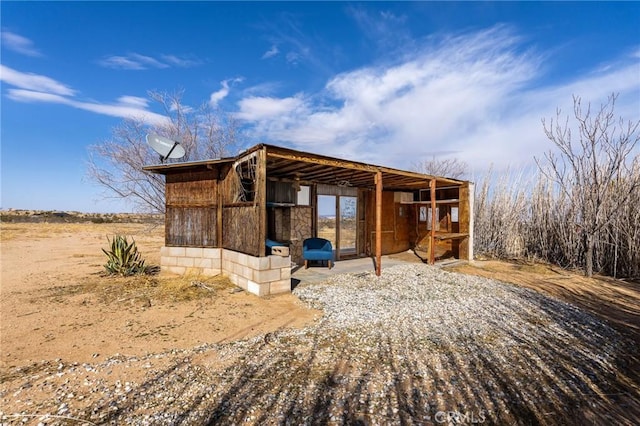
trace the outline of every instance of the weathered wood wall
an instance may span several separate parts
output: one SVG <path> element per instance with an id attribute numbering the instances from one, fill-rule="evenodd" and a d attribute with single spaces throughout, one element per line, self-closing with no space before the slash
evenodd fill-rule
<path id="1" fill-rule="evenodd" d="M 242 167 L 253 164 L 255 168 L 250 174 L 254 177 L 253 188 L 253 201 L 239 201 L 239 187 L 241 178 L 235 168 L 231 167 L 226 170 L 220 185 L 222 193 L 221 200 L 223 205 L 222 216 L 222 246 L 227 249 L 237 251 L 254 256 L 265 256 L 266 252 L 267 224 L 266 199 L 266 154 L 264 149 L 250 154 L 249 159 Z M 243 163 L 241 158 L 238 163 Z"/>
<path id="2" fill-rule="evenodd" d="M 472 210 L 471 206 L 473 194 L 471 192 L 471 184 L 467 182 L 462 186 L 460 187 L 459 194 L 459 233 L 470 233 L 471 231 L 470 227 L 472 219 Z M 459 258 L 465 260 L 473 260 L 473 250 L 471 246 L 472 242 L 472 238 L 468 237 L 459 241 L 457 249 L 459 253 Z"/>
<path id="3" fill-rule="evenodd" d="M 223 247 L 232 250 L 255 256 L 264 256 L 260 251 L 264 252 L 265 242 L 265 236 L 260 234 L 258 230 L 260 226 L 259 222 L 262 216 L 260 210 L 264 211 L 264 207 L 249 205 L 247 206 L 232 206 L 223 208 Z"/>
<path id="4" fill-rule="evenodd" d="M 232 166 L 224 165 L 203 171 L 190 171 L 168 174 L 166 181 L 166 208 L 165 245 L 170 246 L 215 247 L 219 246 L 255 256 L 265 256 L 266 220 L 265 198 L 266 186 L 265 152 L 260 151 L 254 154 L 255 162 L 254 196 L 252 201 L 239 201 L 240 181 L 241 177 Z"/>
<path id="5" fill-rule="evenodd" d="M 166 178 L 166 189 L 165 244 L 171 246 L 216 247 L 217 243 L 217 232 L 216 227 L 218 186 L 217 182 L 218 169 L 203 171 L 168 174 Z"/>
<path id="6" fill-rule="evenodd" d="M 389 254 L 401 252 L 407 250 L 413 246 L 413 242 L 410 235 L 413 223 L 410 219 L 410 205 L 403 205 L 394 201 L 394 192 L 383 191 L 382 196 L 382 254 Z M 373 255 L 375 248 L 375 192 L 368 192 L 366 198 L 366 219 L 367 249 L 367 255 Z"/>
<path id="7" fill-rule="evenodd" d="M 214 207 L 167 207 L 165 216 L 166 224 L 167 224 L 165 234 L 166 246 L 210 247 L 217 247 L 217 242 L 216 223 L 217 209 Z"/>

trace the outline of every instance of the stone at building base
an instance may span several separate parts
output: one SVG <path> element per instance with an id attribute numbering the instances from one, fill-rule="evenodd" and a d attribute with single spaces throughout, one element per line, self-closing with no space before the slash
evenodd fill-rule
<path id="1" fill-rule="evenodd" d="M 213 248 L 171 247 L 164 246 L 161 250 L 161 270 L 181 275 L 192 274 L 196 275 L 213 276 L 221 274 L 228 277 L 234 284 L 251 293 L 261 296 L 273 294 L 291 292 L 291 256 L 287 255 L 273 255 L 262 257 L 257 257 L 225 249 Z"/>

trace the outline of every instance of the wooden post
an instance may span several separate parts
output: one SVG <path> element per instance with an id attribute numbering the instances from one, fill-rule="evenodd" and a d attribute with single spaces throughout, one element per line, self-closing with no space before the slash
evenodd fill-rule
<path id="1" fill-rule="evenodd" d="M 335 243 L 336 261 L 340 260 L 340 248 L 341 250 L 340 241 L 340 231 L 341 233 L 340 225 L 341 213 L 340 200 L 340 196 L 336 194 L 335 199 Z"/>
<path id="2" fill-rule="evenodd" d="M 216 188 L 217 192 L 217 197 L 216 220 L 216 225 L 217 247 L 222 249 L 223 245 L 223 195 L 221 185 L 222 187 L 222 180 L 218 180 Z"/>
<path id="3" fill-rule="evenodd" d="M 459 246 L 459 259 L 464 260 L 473 261 L 473 198 L 474 190 L 473 183 L 467 182 L 459 187 L 459 233 L 468 234 L 468 236 L 460 241 Z"/>
<path id="4" fill-rule="evenodd" d="M 375 243 L 376 267 L 376 275 L 379 276 L 381 275 L 381 265 L 382 243 L 382 172 L 378 171 L 375 176 L 376 192 L 376 204 L 375 202 L 376 210 L 376 239 Z"/>
<path id="5" fill-rule="evenodd" d="M 257 164 L 255 188 L 254 207 L 257 211 L 259 228 L 258 232 L 260 244 L 258 248 L 257 255 L 258 257 L 262 257 L 266 256 L 266 249 L 267 225 L 266 202 L 266 183 L 267 173 L 266 171 L 267 163 L 266 159 L 267 155 L 267 148 L 264 147 L 257 152 Z"/>
<path id="6" fill-rule="evenodd" d="M 430 243 L 429 264 L 435 264 L 435 241 L 436 219 L 436 180 L 431 178 L 430 183 L 430 193 L 431 215 L 431 224 Z"/>

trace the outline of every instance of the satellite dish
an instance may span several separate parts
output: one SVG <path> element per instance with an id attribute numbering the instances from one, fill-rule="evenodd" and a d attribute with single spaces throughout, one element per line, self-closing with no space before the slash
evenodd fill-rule
<path id="1" fill-rule="evenodd" d="M 170 158 L 176 159 L 181 158 L 185 155 L 185 150 L 180 143 L 171 139 L 152 133 L 146 135 L 146 142 L 160 155 L 161 164 L 167 159 Z"/>

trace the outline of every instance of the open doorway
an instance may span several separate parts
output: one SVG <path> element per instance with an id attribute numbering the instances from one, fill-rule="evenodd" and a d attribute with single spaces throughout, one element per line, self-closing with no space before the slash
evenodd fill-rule
<path id="1" fill-rule="evenodd" d="M 343 257 L 357 254 L 357 197 L 353 196 L 325 195 L 318 195 L 317 224 L 317 236 L 326 239 L 330 241 L 335 251 L 336 259 Z"/>

